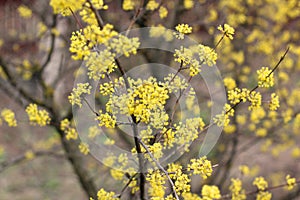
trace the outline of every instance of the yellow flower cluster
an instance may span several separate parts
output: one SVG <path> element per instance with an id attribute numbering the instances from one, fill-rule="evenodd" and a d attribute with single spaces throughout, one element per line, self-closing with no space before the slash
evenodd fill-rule
<path id="1" fill-rule="evenodd" d="M 90 50 L 86 44 L 87 43 L 86 39 L 82 33 L 81 29 L 80 31 L 73 32 L 71 37 L 70 40 L 71 42 L 70 47 L 69 49 L 71 53 L 76 54 L 71 56 L 74 60 L 78 60 L 82 59 L 86 56 L 90 54 Z"/>
<path id="2" fill-rule="evenodd" d="M 279 109 L 280 105 L 279 97 L 276 93 L 272 93 L 271 96 L 271 100 L 269 105 L 269 109 L 272 111 L 278 110 L 277 109 L 278 107 Z"/>
<path id="3" fill-rule="evenodd" d="M 72 13 L 73 12 L 77 12 L 77 11 L 81 10 L 86 0 L 51 0 L 50 2 L 50 6 L 52 6 L 53 10 L 54 13 L 57 14 L 61 13 L 64 16 L 68 16 L 72 14 Z M 71 9 L 72 11 L 71 13 Z"/>
<path id="4" fill-rule="evenodd" d="M 188 66 L 190 70 L 190 76 L 194 76 L 198 74 L 201 70 L 201 66 L 198 60 L 194 57 L 194 53 L 192 49 L 181 46 L 180 49 L 175 49 L 174 58 L 175 62 L 181 63 L 183 67 Z"/>
<path id="5" fill-rule="evenodd" d="M 199 118 L 193 118 L 187 119 L 185 123 L 179 122 L 178 124 L 174 124 L 175 130 L 174 136 L 175 134 L 174 143 L 177 144 L 183 147 L 186 152 L 188 152 L 190 143 L 191 142 L 198 138 L 199 134 L 200 131 L 204 129 L 205 123 L 204 123 L 202 118 L 198 117 Z"/>
<path id="6" fill-rule="evenodd" d="M 191 27 L 187 24 L 178 24 L 175 28 L 178 32 L 184 34 L 188 34 L 192 32 L 192 27 Z"/>
<path id="7" fill-rule="evenodd" d="M 296 178 L 293 178 L 289 175 L 287 175 L 286 178 L 287 188 L 288 190 L 292 190 L 296 185 Z"/>
<path id="8" fill-rule="evenodd" d="M 272 70 L 271 70 L 267 67 L 262 67 L 261 69 L 257 70 L 258 80 L 258 86 L 261 87 L 267 87 L 265 88 L 272 87 L 274 84 L 274 76 L 272 72 L 271 74 Z"/>
<path id="9" fill-rule="evenodd" d="M 184 0 L 183 3 L 183 5 L 185 9 L 189 9 L 193 8 L 194 4 L 194 1 L 192 0 Z"/>
<path id="10" fill-rule="evenodd" d="M 34 152 L 31 150 L 27 150 L 29 151 L 26 151 L 24 155 L 27 160 L 32 160 L 35 156 Z"/>
<path id="11" fill-rule="evenodd" d="M 255 91 L 253 91 L 249 94 L 248 99 L 251 104 L 248 108 L 249 110 L 253 110 L 259 108 L 261 105 L 262 97 L 260 93 Z"/>
<path id="12" fill-rule="evenodd" d="M 233 38 L 234 32 L 235 32 L 234 28 L 227 24 L 224 24 L 223 28 L 220 24 L 218 27 L 218 31 L 219 30 L 227 37 L 232 40 Z"/>
<path id="13" fill-rule="evenodd" d="M 123 10 L 127 11 L 132 10 L 134 9 L 135 5 L 134 0 L 124 0 L 122 6 Z"/>
<path id="14" fill-rule="evenodd" d="M 262 177 L 260 176 L 261 177 L 256 177 L 254 181 L 253 180 L 253 185 L 257 187 L 259 189 L 257 190 L 263 191 L 267 189 L 268 188 L 268 184 L 266 180 Z"/>
<path id="15" fill-rule="evenodd" d="M 179 32 L 175 32 L 174 34 L 177 39 L 182 39 L 180 40 L 184 39 L 184 35 L 186 34 L 190 34 L 192 31 L 192 27 L 191 27 L 187 24 L 179 24 L 174 28 Z"/>
<path id="16" fill-rule="evenodd" d="M 224 126 L 225 127 L 229 125 L 230 121 L 229 117 L 235 116 L 234 115 L 234 109 L 231 109 L 231 106 L 229 104 L 225 104 L 225 105 L 221 114 L 217 114 L 213 119 L 213 121 L 216 125 L 220 127 Z"/>
<path id="17" fill-rule="evenodd" d="M 173 32 L 169 29 L 168 29 L 161 25 L 159 25 L 155 27 L 150 27 L 149 36 L 155 38 L 157 38 L 163 36 L 165 41 L 169 42 L 173 40 L 174 39 L 173 34 Z"/>
<path id="18" fill-rule="evenodd" d="M 148 146 L 149 150 L 155 159 L 158 160 L 163 156 L 163 147 L 161 143 L 154 143 L 154 144 L 149 146 L 149 148 Z M 152 160 L 150 156 L 148 155 L 150 154 L 145 154 L 144 156 L 150 161 Z M 146 152 L 147 151 L 143 149 L 142 151 Z"/>
<path id="19" fill-rule="evenodd" d="M 158 3 L 154 0 L 149 0 L 146 6 L 146 10 L 148 10 L 153 11 L 158 8 L 159 4 L 160 3 Z"/>
<path id="20" fill-rule="evenodd" d="M 230 198 L 233 200 L 245 200 L 246 198 L 245 190 L 243 189 L 242 188 L 242 181 L 240 179 L 236 179 L 232 178 L 231 181 L 231 186 L 230 184 L 229 188 L 231 192 L 232 197 Z"/>
<path id="21" fill-rule="evenodd" d="M 111 176 L 116 180 L 122 180 L 124 177 L 124 172 L 120 171 L 121 170 L 111 169 L 110 172 Z"/>
<path id="22" fill-rule="evenodd" d="M 204 185 L 202 188 L 201 192 L 202 198 L 202 200 L 213 200 L 220 199 L 221 197 L 220 191 L 218 187 L 213 185 L 212 186 L 208 185 Z"/>
<path id="23" fill-rule="evenodd" d="M 211 176 L 213 169 L 212 171 L 212 166 L 210 161 L 205 157 L 202 157 L 198 159 L 192 159 L 190 160 L 191 164 L 188 164 L 188 171 L 192 171 L 192 173 L 196 175 L 199 174 L 200 174 L 203 179 L 207 179 L 210 175 Z"/>
<path id="24" fill-rule="evenodd" d="M 237 88 L 232 89 L 234 90 L 229 90 L 228 93 L 228 100 L 229 100 L 232 105 L 233 103 L 233 105 L 238 103 L 242 101 L 242 102 L 246 102 L 248 95 L 249 97 L 250 91 L 248 89 L 244 88 L 243 89 Z"/>
<path id="25" fill-rule="evenodd" d="M 166 177 L 158 170 L 149 170 L 148 174 L 147 172 L 146 180 L 149 182 L 150 186 L 149 190 L 148 191 L 149 195 L 153 197 L 163 199 L 164 195 L 165 195 L 165 191 L 166 187 L 164 186 L 166 182 Z"/>
<path id="26" fill-rule="evenodd" d="M 9 127 L 15 127 L 17 126 L 17 122 L 15 118 L 15 115 L 13 111 L 9 109 L 3 109 L 1 112 L 1 116 L 6 123 L 7 123 Z"/>
<path id="27" fill-rule="evenodd" d="M 73 88 L 72 93 L 68 96 L 69 102 L 73 105 L 78 105 L 80 107 L 82 106 L 81 97 L 84 94 L 90 94 L 90 90 L 93 88 L 88 84 L 90 83 L 78 83 L 76 88 Z"/>
<path id="28" fill-rule="evenodd" d="M 71 127 L 71 124 L 69 120 L 67 119 L 65 119 L 61 121 L 60 126 L 60 130 L 61 128 L 62 132 L 63 130 L 66 136 L 66 139 L 69 140 L 71 139 L 76 140 L 78 138 L 78 134 L 75 128 Z"/>
<path id="29" fill-rule="evenodd" d="M 30 18 L 32 16 L 32 12 L 31 9 L 30 9 L 26 6 L 24 5 L 22 5 L 17 8 L 17 9 L 20 16 L 24 18 Z"/>
<path id="30" fill-rule="evenodd" d="M 100 94 L 105 95 L 103 96 L 111 95 L 115 90 L 114 91 L 114 87 L 113 83 L 109 82 L 110 83 L 104 83 L 100 85 L 100 89 L 98 90 L 100 90 Z"/>
<path id="31" fill-rule="evenodd" d="M 98 135 L 100 134 L 100 133 L 97 126 L 95 124 L 94 126 L 90 126 L 88 130 L 88 138 L 93 139 Z"/>
<path id="32" fill-rule="evenodd" d="M 97 200 L 117 200 L 120 198 L 115 197 L 114 198 L 115 194 L 114 192 L 108 192 L 103 189 L 103 188 L 101 189 L 97 192 Z M 90 200 L 94 200 L 94 199 L 90 197 Z"/>
<path id="33" fill-rule="evenodd" d="M 88 6 L 84 7 L 79 13 L 79 14 L 81 17 L 82 21 L 86 22 L 89 25 L 98 25 L 97 17 L 96 16 L 92 9 Z"/>
<path id="34" fill-rule="evenodd" d="M 83 59 L 87 56 L 90 55 L 91 49 L 95 47 L 95 45 L 100 44 L 102 44 L 106 42 L 113 37 L 117 35 L 117 32 L 113 30 L 113 26 L 111 24 L 107 24 L 101 29 L 96 25 L 93 24 L 86 27 L 82 30 L 77 31 L 72 33 L 72 35 L 70 39 L 71 41 L 70 47 L 69 49 L 72 54 L 73 52 L 72 58 L 75 60 L 79 60 Z"/>
<path id="35" fill-rule="evenodd" d="M 26 110 L 25 110 L 29 118 L 30 123 L 33 125 L 45 126 L 50 123 L 51 119 L 50 120 L 49 113 L 45 110 L 38 110 L 38 106 L 35 104 L 29 104 L 26 108 Z"/>
<path id="36" fill-rule="evenodd" d="M 162 6 L 159 8 L 159 15 L 161 19 L 163 19 L 167 17 L 168 13 L 168 11 L 166 7 Z"/>
<path id="37" fill-rule="evenodd" d="M 270 192 L 266 191 L 259 191 L 256 196 L 256 200 L 271 200 L 272 198 L 272 194 Z"/>
<path id="38" fill-rule="evenodd" d="M 114 58 L 115 58 L 115 54 L 107 50 L 104 50 L 98 53 L 94 52 L 89 55 L 86 60 L 86 66 L 88 69 L 88 73 L 87 73 L 90 79 L 98 80 L 101 79 L 105 78 L 105 75 L 108 74 L 112 73 L 117 67 Z"/>
<path id="39" fill-rule="evenodd" d="M 100 123 L 97 125 L 102 126 L 104 126 L 108 128 L 115 128 L 116 121 L 116 117 L 111 115 L 108 113 L 102 113 L 101 109 L 99 112 L 100 113 L 99 116 L 96 117 L 96 120 Z"/>
<path id="40" fill-rule="evenodd" d="M 201 44 L 197 46 L 198 49 L 197 50 L 201 63 L 208 64 L 206 65 L 211 66 L 215 64 L 216 64 L 217 56 L 217 54 L 214 49 L 211 48 L 207 46 L 203 45 L 201 45 Z"/>
<path id="41" fill-rule="evenodd" d="M 227 96 L 228 99 L 231 104 L 234 105 L 241 102 L 246 102 L 247 100 L 250 102 L 250 106 L 248 108 L 249 110 L 253 110 L 258 108 L 261 106 L 262 98 L 261 94 L 259 92 L 253 91 L 249 91 L 249 90 L 245 88 L 239 89 L 241 88 L 234 88 L 233 90 L 229 90 Z"/>
<path id="42" fill-rule="evenodd" d="M 83 143 L 81 142 L 78 147 L 79 147 L 80 152 L 85 155 L 87 155 L 88 154 L 90 150 L 89 149 L 89 145 L 87 143 Z"/>
<path id="43" fill-rule="evenodd" d="M 209 66 L 213 66 L 211 65 L 216 64 L 217 56 L 216 52 L 212 49 L 210 47 L 199 44 L 200 45 L 195 45 L 191 46 L 188 48 L 181 46 L 180 49 L 175 49 L 174 58 L 175 62 L 181 63 L 183 67 L 189 67 L 190 72 L 190 76 L 194 76 L 198 74 L 201 70 L 201 64 L 206 64 Z"/>
<path id="44" fill-rule="evenodd" d="M 185 193 L 184 193 L 181 195 L 183 199 L 184 200 L 192 200 L 190 199 L 195 200 L 201 200 L 203 199 L 196 194 L 190 193 L 191 192 L 187 192 Z"/>
<path id="45" fill-rule="evenodd" d="M 130 55 L 131 54 L 135 55 L 137 53 L 137 49 L 138 49 L 140 45 L 139 38 L 135 37 L 133 38 L 129 38 L 124 35 L 119 34 L 117 37 L 113 38 L 106 43 L 105 43 L 108 48 L 112 51 L 116 52 L 117 55 L 124 55 L 125 57 L 129 57 Z"/>
<path id="46" fill-rule="evenodd" d="M 150 119 L 150 114 L 154 111 L 160 110 L 159 111 L 159 112 L 163 112 L 163 107 L 165 104 L 167 99 L 169 98 L 168 91 L 165 87 L 160 86 L 155 78 L 150 78 L 147 80 L 143 81 L 139 80 L 135 81 L 132 80 L 132 87 L 128 91 L 127 107 L 129 116 L 130 115 L 132 115 L 136 118 L 136 122 L 142 121 L 141 122 L 149 123 Z"/>

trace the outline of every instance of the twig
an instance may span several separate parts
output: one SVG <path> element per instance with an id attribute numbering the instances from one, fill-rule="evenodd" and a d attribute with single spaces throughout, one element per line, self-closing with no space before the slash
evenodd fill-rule
<path id="1" fill-rule="evenodd" d="M 87 1 L 90 5 L 91 10 L 92 10 L 96 17 L 97 22 L 100 28 L 102 29 L 104 27 L 104 23 L 99 13 L 90 0 L 87 0 Z"/>
<path id="2" fill-rule="evenodd" d="M 120 196 L 122 196 L 124 192 L 127 188 L 129 185 L 134 179 L 138 173 L 137 173 L 132 176 L 130 178 L 126 184 L 122 189 L 120 193 L 121 194 L 115 195 L 120 198 L 122 197 Z"/>
<path id="3" fill-rule="evenodd" d="M 176 191 L 175 186 L 172 180 L 169 175 L 169 174 L 161 165 L 154 157 L 147 146 L 143 143 L 141 139 L 139 139 L 139 143 L 144 147 L 146 151 L 149 155 L 153 161 L 154 161 L 157 166 L 166 176 L 171 186 L 172 192 L 173 190 L 174 197 L 178 200 L 179 200 L 179 198 Z"/>

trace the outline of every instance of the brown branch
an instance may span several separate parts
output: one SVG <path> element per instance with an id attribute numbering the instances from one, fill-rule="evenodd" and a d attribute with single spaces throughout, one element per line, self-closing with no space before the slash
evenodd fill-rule
<path id="1" fill-rule="evenodd" d="M 151 158 L 155 163 L 160 170 L 165 174 L 171 186 L 172 191 L 174 196 L 176 199 L 177 200 L 179 200 L 178 194 L 177 194 L 175 186 L 172 180 L 169 175 L 169 174 L 161 165 L 158 160 L 154 157 L 149 149 L 146 144 L 145 145 L 141 139 L 139 139 L 139 142 L 144 148 Z"/>
<path id="2" fill-rule="evenodd" d="M 90 0 L 87 0 L 87 1 L 90 5 L 91 10 L 92 10 L 96 17 L 97 22 L 100 28 L 102 29 L 104 27 L 104 23 L 99 13 Z"/>

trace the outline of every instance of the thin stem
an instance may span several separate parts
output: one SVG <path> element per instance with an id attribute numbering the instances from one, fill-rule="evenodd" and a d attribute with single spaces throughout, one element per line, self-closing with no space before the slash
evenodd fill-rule
<path id="1" fill-rule="evenodd" d="M 87 1 L 90 5 L 91 10 L 92 10 L 96 17 L 97 22 L 100 28 L 102 29 L 104 27 L 104 23 L 99 13 L 90 0 L 87 0 Z"/>
<path id="2" fill-rule="evenodd" d="M 136 11 L 126 31 L 125 37 L 126 36 L 128 36 L 129 32 L 132 28 L 134 24 L 137 20 L 142 10 L 143 10 L 144 0 L 141 0 L 139 6 L 139 7 Z"/>
<path id="3" fill-rule="evenodd" d="M 285 52 L 281 57 L 277 64 L 275 66 L 267 76 L 268 78 L 273 72 L 274 74 L 274 72 L 279 66 L 284 59 L 287 54 L 289 50 L 289 47 L 288 47 Z M 226 114 L 228 113 L 233 109 L 239 105 L 242 101 L 241 99 L 240 101 L 232 106 L 231 107 L 226 113 Z M 258 84 L 254 87 L 254 88 L 250 90 L 250 94 L 254 91 L 259 87 Z"/>
<path id="4" fill-rule="evenodd" d="M 120 193 L 121 194 L 119 194 L 115 196 L 121 198 L 124 192 L 128 187 L 129 185 L 134 179 L 138 173 L 135 174 L 129 178 L 128 182 L 126 184 L 122 189 Z"/>
<path id="5" fill-rule="evenodd" d="M 175 186 L 172 180 L 169 175 L 169 174 L 161 165 L 158 160 L 154 158 L 154 157 L 147 146 L 142 142 L 143 141 L 139 139 L 139 143 L 144 147 L 146 151 L 157 166 L 166 176 L 171 186 L 172 191 L 174 196 L 176 199 L 177 200 L 179 200 L 179 198 L 175 188 Z"/>

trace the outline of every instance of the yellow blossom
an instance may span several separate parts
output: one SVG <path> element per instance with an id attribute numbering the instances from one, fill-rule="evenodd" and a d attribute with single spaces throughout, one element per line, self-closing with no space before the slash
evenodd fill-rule
<path id="1" fill-rule="evenodd" d="M 30 150 L 28 151 L 26 151 L 25 155 L 24 155 L 27 160 L 32 160 L 35 156 L 34 152 Z"/>
<path id="2" fill-rule="evenodd" d="M 137 49 L 138 49 L 140 45 L 139 38 L 135 37 L 133 38 L 129 38 L 123 35 L 119 34 L 116 38 L 112 38 L 112 39 L 108 41 L 108 44 L 106 44 L 109 49 L 111 49 L 120 55 L 124 55 L 125 57 L 129 57 L 131 53 L 132 54 L 134 55 L 137 53 Z"/>
<path id="3" fill-rule="evenodd" d="M 50 120 L 49 113 L 45 110 L 38 110 L 38 108 L 36 104 L 29 104 L 26 108 L 25 112 L 26 111 L 29 118 L 30 123 L 33 125 L 45 126 L 50 123 L 51 118 Z"/>
<path id="4" fill-rule="evenodd" d="M 146 10 L 151 10 L 152 11 L 158 8 L 159 4 L 160 3 L 158 3 L 154 0 L 149 0 L 146 6 Z"/>
<path id="5" fill-rule="evenodd" d="M 261 137 L 265 137 L 267 134 L 267 130 L 264 128 L 258 128 L 255 132 L 256 136 Z"/>
<path id="6" fill-rule="evenodd" d="M 200 175 L 203 179 L 207 179 L 212 173 L 212 166 L 210 161 L 205 157 L 202 157 L 198 159 L 191 159 L 191 164 L 188 164 L 188 171 L 192 171 L 192 173 L 196 175 L 196 174 L 200 174 Z"/>
<path id="7" fill-rule="evenodd" d="M 133 10 L 135 5 L 134 0 L 124 0 L 122 6 L 123 10 L 128 11 L 129 10 Z"/>
<path id="8" fill-rule="evenodd" d="M 104 126 L 108 128 L 114 128 L 116 123 L 116 117 L 109 114 L 110 113 L 104 113 L 103 115 L 102 111 L 99 111 L 100 115 L 99 113 L 99 116 L 96 117 L 96 120 L 100 123 L 97 125 L 102 126 Z"/>
<path id="9" fill-rule="evenodd" d="M 295 187 L 296 183 L 296 178 L 293 178 L 289 175 L 286 176 L 287 188 L 289 190 L 291 190 Z"/>
<path id="10" fill-rule="evenodd" d="M 116 169 L 111 169 L 110 172 L 111 176 L 116 180 L 122 180 L 124 177 L 124 172 Z"/>
<path id="11" fill-rule="evenodd" d="M 256 200 L 271 200 L 272 196 L 272 194 L 270 192 L 266 191 L 259 191 L 256 196 Z"/>
<path id="12" fill-rule="evenodd" d="M 183 3 L 185 9 L 189 9 L 193 8 L 194 4 L 194 1 L 192 0 L 184 0 Z"/>
<path id="13" fill-rule="evenodd" d="M 60 13 L 64 16 L 68 16 L 73 14 L 71 13 L 74 12 L 74 13 L 81 9 L 85 2 L 85 0 L 50 0 L 50 6 L 52 6 L 53 10 L 54 13 L 56 14 Z"/>
<path id="14" fill-rule="evenodd" d="M 80 97 L 84 94 L 90 94 L 90 90 L 93 88 L 88 84 L 90 83 L 78 83 L 76 88 L 73 88 L 72 93 L 68 96 L 69 102 L 73 105 L 78 105 L 80 107 L 82 106 L 82 102 L 81 101 L 82 97 Z"/>
<path id="15" fill-rule="evenodd" d="M 103 189 L 100 189 L 97 194 L 97 196 L 98 200 L 117 200 L 120 198 L 115 197 L 115 193 L 113 192 L 108 192 Z"/>
<path id="16" fill-rule="evenodd" d="M 149 182 L 150 186 L 149 190 L 148 191 L 149 195 L 153 197 L 158 197 L 163 198 L 165 194 L 165 189 L 167 188 L 163 185 L 166 183 L 166 178 L 165 176 L 161 174 L 159 170 L 150 170 L 148 174 L 147 172 L 146 180 Z"/>
<path id="17" fill-rule="evenodd" d="M 242 181 L 240 179 L 236 179 L 232 178 L 231 181 L 231 186 L 230 184 L 229 188 L 231 192 L 232 197 L 230 198 L 233 200 L 242 200 L 246 199 L 246 196 L 245 191 L 246 190 L 242 189 Z"/>
<path id="18" fill-rule="evenodd" d="M 168 13 L 168 11 L 166 7 L 162 6 L 159 8 L 159 15 L 161 19 L 163 19 L 167 17 Z"/>
<path id="19" fill-rule="evenodd" d="M 74 129 L 76 128 L 72 128 L 71 125 L 70 121 L 67 119 L 65 119 L 61 121 L 60 126 L 60 130 L 61 128 L 62 132 L 63 130 L 66 136 L 66 139 L 69 140 L 71 139 L 76 140 L 78 138 L 78 134 L 76 130 Z"/>
<path id="20" fill-rule="evenodd" d="M 278 107 L 279 109 L 280 105 L 279 97 L 276 93 L 272 93 L 271 96 L 270 104 L 269 105 L 269 109 L 272 111 L 277 110 Z"/>
<path id="21" fill-rule="evenodd" d="M 208 185 L 204 185 L 202 188 L 201 192 L 202 198 L 204 200 L 211 200 L 220 199 L 221 197 L 220 191 L 218 187 L 213 185 L 212 186 Z"/>
<path id="22" fill-rule="evenodd" d="M 243 175 L 247 175 L 246 176 L 250 174 L 250 170 L 248 166 L 246 165 L 243 165 L 239 166 L 239 169 Z"/>
<path id="23" fill-rule="evenodd" d="M 178 24 L 175 28 L 178 32 L 179 33 L 174 33 L 176 38 L 179 39 L 184 39 L 184 35 L 187 34 L 191 33 L 192 31 L 192 27 L 191 27 L 187 24 Z"/>
<path id="24" fill-rule="evenodd" d="M 251 104 L 248 108 L 249 110 L 253 110 L 259 108 L 260 108 L 262 99 L 262 97 L 260 93 L 255 91 L 253 91 L 249 94 L 248 99 L 248 100 Z"/>
<path id="25" fill-rule="evenodd" d="M 232 40 L 233 38 L 234 32 L 235 32 L 234 28 L 227 24 L 224 24 L 223 28 L 220 24 L 218 27 L 218 31 L 219 30 L 227 37 Z"/>
<path id="26" fill-rule="evenodd" d="M 83 143 L 81 142 L 78 147 L 79 147 L 80 152 L 85 155 L 87 155 L 89 152 L 89 145 L 87 143 Z"/>
<path id="27" fill-rule="evenodd" d="M 8 126 L 12 127 L 16 127 L 17 126 L 17 122 L 15 118 L 15 115 L 13 111 L 9 109 L 3 109 L 1 112 L 1 116 L 3 119 L 8 125 Z"/>
<path id="28" fill-rule="evenodd" d="M 18 10 L 20 16 L 24 18 L 30 18 L 32 16 L 32 12 L 31 9 L 24 5 L 20 5 L 22 6 L 19 6 L 17 10 Z"/>
<path id="29" fill-rule="evenodd" d="M 274 84 L 274 77 L 273 73 L 271 73 L 272 71 L 267 67 L 262 67 L 261 69 L 257 70 L 258 80 L 258 86 L 261 87 L 267 87 L 265 88 L 272 87 Z"/>
<path id="30" fill-rule="evenodd" d="M 224 85 L 228 90 L 232 90 L 236 87 L 236 83 L 234 79 L 230 77 L 227 77 L 223 79 Z"/>
<path id="31" fill-rule="evenodd" d="M 266 180 L 262 177 L 260 176 L 261 177 L 256 177 L 254 181 L 253 180 L 253 185 L 254 185 L 259 189 L 257 190 L 263 191 L 267 189 L 268 188 L 268 184 Z"/>

